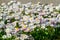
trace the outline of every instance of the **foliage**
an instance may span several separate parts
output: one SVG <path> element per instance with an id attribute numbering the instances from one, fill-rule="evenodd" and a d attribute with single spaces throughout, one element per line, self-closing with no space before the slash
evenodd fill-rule
<path id="1" fill-rule="evenodd" d="M 48 26 L 44 29 L 39 28 L 41 27 L 36 27 L 33 31 L 29 32 L 24 32 L 22 33 L 29 35 L 33 35 L 31 36 L 35 39 L 33 40 L 54 40 L 58 39 L 56 40 L 60 39 L 60 29 L 59 31 L 60 27 L 55 28 L 50 26 Z"/>

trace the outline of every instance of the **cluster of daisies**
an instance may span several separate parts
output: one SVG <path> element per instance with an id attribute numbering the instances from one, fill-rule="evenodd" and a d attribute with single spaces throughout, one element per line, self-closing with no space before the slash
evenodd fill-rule
<path id="1" fill-rule="evenodd" d="M 60 27 L 60 5 L 56 6 L 52 4 L 54 3 L 48 4 L 40 4 L 40 2 L 36 3 L 38 4 L 33 4 L 30 2 L 25 4 L 21 4 L 20 2 L 15 1 L 11 1 L 6 4 L 4 3 L 3 2 L 0 6 L 0 33 L 2 30 L 6 33 L 1 37 L 4 39 L 12 37 L 13 34 L 16 38 L 13 40 L 18 40 L 19 39 L 24 40 L 25 38 L 29 38 L 29 36 L 25 34 L 22 34 L 22 31 L 26 32 L 30 32 L 34 30 L 34 28 L 39 27 L 42 29 L 46 29 L 46 26 L 56 27 Z M 18 34 L 19 31 L 21 34 Z M 3 32 L 2 31 L 2 33 L 3 33 Z M 19 36 L 21 37 L 18 37 Z"/>

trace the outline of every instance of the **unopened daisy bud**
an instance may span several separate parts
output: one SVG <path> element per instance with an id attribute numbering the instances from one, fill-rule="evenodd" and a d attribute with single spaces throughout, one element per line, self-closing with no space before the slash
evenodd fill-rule
<path id="1" fill-rule="evenodd" d="M 12 35 L 11 34 L 7 34 L 7 37 L 10 38 L 11 38 Z"/>
<path id="2" fill-rule="evenodd" d="M 43 29 L 45 29 L 45 24 L 42 24 L 41 27 Z"/>
<path id="3" fill-rule="evenodd" d="M 8 37 L 5 35 L 3 35 L 2 38 L 5 39 Z"/>

